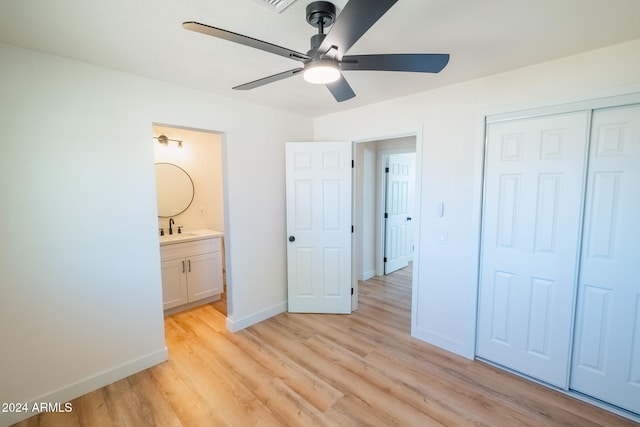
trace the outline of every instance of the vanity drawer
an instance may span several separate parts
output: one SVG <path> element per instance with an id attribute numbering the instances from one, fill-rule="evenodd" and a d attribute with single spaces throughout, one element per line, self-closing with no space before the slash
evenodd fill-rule
<path id="1" fill-rule="evenodd" d="M 161 246 L 161 259 L 163 260 L 184 257 L 207 253 L 217 252 L 221 251 L 221 237 L 212 237 L 214 238 L 209 238 L 192 241 Z"/>

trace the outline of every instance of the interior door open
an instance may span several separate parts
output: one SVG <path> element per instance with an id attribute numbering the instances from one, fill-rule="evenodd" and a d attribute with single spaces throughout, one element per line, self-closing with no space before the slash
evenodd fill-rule
<path id="1" fill-rule="evenodd" d="M 352 170 L 352 148 L 350 142 L 292 142 L 286 144 L 286 192 L 287 234 L 288 310 L 292 312 L 336 313 L 351 313 L 351 279 L 352 225 L 351 212 Z"/>

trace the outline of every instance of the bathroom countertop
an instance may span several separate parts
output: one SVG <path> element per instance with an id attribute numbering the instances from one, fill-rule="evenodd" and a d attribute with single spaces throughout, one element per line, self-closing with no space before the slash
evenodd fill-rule
<path id="1" fill-rule="evenodd" d="M 225 233 L 218 231 L 214 230 L 202 229 L 195 230 L 183 231 L 181 234 L 175 233 L 172 235 L 165 235 L 159 237 L 161 246 L 166 245 L 181 243 L 209 238 L 214 237 L 223 237 Z"/>

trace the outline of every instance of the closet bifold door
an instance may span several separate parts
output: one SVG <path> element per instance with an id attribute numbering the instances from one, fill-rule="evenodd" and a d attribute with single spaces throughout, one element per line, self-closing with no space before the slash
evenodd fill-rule
<path id="1" fill-rule="evenodd" d="M 568 388 L 573 319 L 576 294 L 578 260 L 590 111 L 577 112 L 495 122 L 487 124 L 487 134 L 480 275 L 476 353 L 479 357 L 564 389 Z"/>
<path id="2" fill-rule="evenodd" d="M 570 388 L 636 413 L 640 415 L 640 105 L 598 110 L 593 113 L 582 250 L 571 380 Z"/>

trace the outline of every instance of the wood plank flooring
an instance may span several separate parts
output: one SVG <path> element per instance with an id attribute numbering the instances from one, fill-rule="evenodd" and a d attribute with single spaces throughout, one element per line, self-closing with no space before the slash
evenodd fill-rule
<path id="1" fill-rule="evenodd" d="M 225 316 L 210 304 L 166 318 L 165 325 L 170 357 L 169 361 L 73 400 L 73 412 L 65 414 L 40 414 L 16 425 L 21 426 L 352 426 L 625 426 L 640 425 L 480 362 L 464 359 L 410 337 L 411 272 L 409 268 L 394 274 L 360 283 L 359 310 L 352 315 L 282 314 L 232 335 L 225 328 Z"/>

